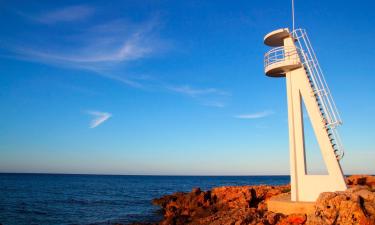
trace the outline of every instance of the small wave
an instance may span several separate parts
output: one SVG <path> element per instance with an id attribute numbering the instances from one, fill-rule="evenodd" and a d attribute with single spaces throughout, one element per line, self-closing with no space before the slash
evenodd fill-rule
<path id="1" fill-rule="evenodd" d="M 111 200 L 107 199 L 103 199 L 93 200 L 83 199 L 69 198 L 71 199 L 59 200 L 50 200 L 47 202 L 48 204 L 52 203 L 52 204 L 56 203 L 65 204 L 70 204 L 75 205 L 73 204 L 82 205 L 105 205 L 118 206 L 135 205 L 139 205 L 150 204 L 148 203 L 152 201 L 150 200 L 145 202 L 145 201 L 134 200 L 124 199 L 115 199 Z"/>
<path id="2" fill-rule="evenodd" d="M 33 209 L 35 210 L 25 209 L 27 208 L 20 208 L 22 209 L 18 209 L 14 210 L 18 213 L 23 214 L 27 214 L 42 215 L 48 215 L 48 213 L 43 211 L 37 210 Z"/>

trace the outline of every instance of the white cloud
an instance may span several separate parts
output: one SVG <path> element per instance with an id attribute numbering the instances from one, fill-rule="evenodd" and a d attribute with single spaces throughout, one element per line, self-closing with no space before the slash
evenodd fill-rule
<path id="1" fill-rule="evenodd" d="M 216 101 L 208 101 L 210 102 L 205 102 L 201 105 L 212 107 L 220 108 L 224 108 L 226 106 L 224 102 Z"/>
<path id="2" fill-rule="evenodd" d="M 190 85 L 185 85 L 183 86 L 171 86 L 167 87 L 169 90 L 186 95 L 193 97 L 196 97 L 204 95 L 221 95 L 223 96 L 228 95 L 230 94 L 226 92 L 215 88 L 195 88 L 188 86 Z"/>
<path id="3" fill-rule="evenodd" d="M 63 67 L 71 68 L 90 71 L 97 75 L 120 82 L 135 88 L 143 88 L 141 81 L 146 82 L 145 78 L 140 78 L 124 73 L 124 67 L 131 61 L 139 60 L 165 50 L 167 44 L 160 40 L 156 31 L 159 23 L 157 18 L 153 18 L 142 23 L 131 23 L 123 19 L 114 20 L 92 25 L 92 23 L 76 29 L 62 28 L 68 30 L 63 34 L 59 34 L 57 38 L 53 33 L 47 37 L 34 33 L 30 33 L 30 40 L 37 38 L 37 42 L 23 40 L 20 42 L 16 40 L 6 46 L 0 46 L 7 49 L 9 54 L 5 56 L 22 60 L 36 62 Z M 76 12 L 83 8 L 77 7 L 72 10 Z M 64 12 L 69 10 L 65 9 Z"/>
<path id="4" fill-rule="evenodd" d="M 90 123 L 90 128 L 94 128 L 100 125 L 106 121 L 113 116 L 109 113 L 108 112 L 92 111 L 88 111 L 87 113 L 95 117 Z"/>
<path id="5" fill-rule="evenodd" d="M 93 14 L 95 10 L 92 7 L 84 5 L 75 5 L 77 6 L 72 6 L 66 7 L 52 11 L 45 13 L 39 15 L 35 17 L 33 17 L 33 19 L 41 23 L 50 24 L 61 22 L 71 22 L 76 21 L 83 20 L 89 17 Z"/>
<path id="6" fill-rule="evenodd" d="M 145 77 L 141 74 L 136 75 L 127 73 L 126 68 L 130 63 L 159 54 L 167 50 L 171 46 L 165 41 L 160 39 L 158 30 L 160 26 L 158 17 L 153 17 L 146 21 L 138 23 L 133 23 L 123 18 L 95 23 L 84 23 L 70 27 L 57 25 L 46 27 L 49 29 L 62 29 L 66 32 L 53 32 L 44 36 L 37 33 L 29 33 L 29 39 L 14 40 L 6 45 L 1 47 L 7 49 L 9 53 L 5 56 L 22 60 L 42 63 L 62 67 L 89 71 L 96 75 L 113 80 L 134 88 L 143 89 L 168 91 L 177 93 L 197 99 L 200 104 L 212 107 L 224 107 L 224 100 L 231 94 L 216 88 L 198 88 L 187 85 L 176 85 L 167 83 L 162 81 L 157 78 L 150 76 Z M 36 18 L 25 17 L 34 21 L 37 20 L 44 23 L 53 23 L 78 20 L 87 18 L 94 13 L 94 9 L 83 5 L 68 7 L 41 15 Z M 76 14 L 82 13 L 81 17 Z"/>
<path id="7" fill-rule="evenodd" d="M 234 116 L 235 118 L 242 119 L 257 119 L 266 117 L 271 115 L 275 113 L 274 112 L 269 110 L 265 110 L 267 111 L 263 111 L 249 114 L 242 114 Z"/>
<path id="8" fill-rule="evenodd" d="M 98 39 L 96 36 L 92 37 L 87 37 L 89 36 L 84 34 L 71 47 L 67 45 L 60 49 L 54 50 L 52 46 L 27 46 L 17 47 L 10 49 L 23 59 L 34 61 L 38 61 L 50 64 L 57 64 L 81 68 L 102 68 L 115 65 L 113 63 L 117 63 L 143 58 L 154 52 L 154 50 L 151 44 L 146 44 L 147 34 L 142 31 L 138 31 L 126 37 L 120 35 L 117 37 L 110 37 Z M 80 43 L 81 47 L 75 47 L 75 45 Z M 111 63 L 113 64 L 108 64 L 105 67 L 104 63 Z"/>
<path id="9" fill-rule="evenodd" d="M 177 85 L 165 85 L 164 88 L 170 91 L 190 97 L 196 99 L 202 105 L 210 107 L 221 108 L 225 107 L 225 103 L 228 98 L 231 94 L 228 92 L 215 88 L 200 88 L 192 87 L 189 85 L 175 86 Z"/>

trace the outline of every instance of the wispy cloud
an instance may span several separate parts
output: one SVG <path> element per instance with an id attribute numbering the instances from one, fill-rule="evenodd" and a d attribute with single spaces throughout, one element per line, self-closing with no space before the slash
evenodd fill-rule
<path id="1" fill-rule="evenodd" d="M 129 74 L 127 68 L 132 62 L 134 66 L 136 60 L 138 65 L 142 59 L 148 58 L 164 52 L 170 48 L 169 41 L 163 40 L 159 38 L 160 21 L 157 16 L 138 23 L 130 22 L 124 18 L 112 20 L 103 21 L 99 23 L 81 23 L 72 27 L 64 26 L 60 26 L 59 22 L 89 19 L 95 12 L 95 8 L 85 5 L 72 6 L 49 12 L 32 18 L 25 16 L 25 19 L 36 20 L 42 23 L 57 23 L 53 26 L 48 26 L 48 30 L 53 29 L 63 29 L 58 32 L 51 32 L 45 35 L 38 33 L 30 33 L 30 41 L 20 40 L 21 41 L 14 40 L 6 46 L 0 46 L 6 49 L 9 53 L 8 57 L 47 64 L 62 67 L 89 71 L 96 75 L 122 83 L 133 88 L 165 91 L 172 92 L 187 96 L 195 99 L 202 105 L 213 107 L 225 107 L 224 103 L 230 94 L 222 90 L 213 87 L 199 88 L 188 85 L 177 85 L 162 81 L 156 77 L 139 74 Z"/>
<path id="2" fill-rule="evenodd" d="M 205 102 L 201 105 L 212 107 L 221 108 L 223 108 L 227 105 L 223 102 L 219 101 L 207 101 L 209 102 Z"/>
<path id="3" fill-rule="evenodd" d="M 136 23 L 131 23 L 124 19 L 111 20 L 92 25 L 92 23 L 82 25 L 82 27 L 71 29 L 65 26 L 61 29 L 67 29 L 66 32 L 55 37 L 53 33 L 45 36 L 34 33 L 30 33 L 30 39 L 34 38 L 39 41 L 25 41 L 17 42 L 17 40 L 0 47 L 5 48 L 9 53 L 6 57 L 64 67 L 90 71 L 97 75 L 120 82 L 135 88 L 142 88 L 145 86 L 140 81 L 146 81 L 142 75 L 140 80 L 135 76 L 128 75 L 127 71 L 123 70 L 130 62 L 149 57 L 160 52 L 164 51 L 168 44 L 158 38 L 158 17 L 153 17 L 147 21 Z M 69 7 L 59 10 L 65 13 L 52 13 L 48 16 L 44 14 L 43 18 L 52 18 L 52 15 L 63 15 L 70 10 L 74 12 L 84 11 L 85 7 L 87 12 L 90 7 L 86 6 Z M 60 27 L 56 25 L 56 30 Z"/>
<path id="4" fill-rule="evenodd" d="M 150 55 L 155 50 L 151 42 L 148 38 L 149 29 L 141 26 L 137 30 L 130 34 L 119 33 L 103 34 L 99 33 L 93 34 L 85 33 L 81 33 L 75 36 L 74 40 L 69 40 L 70 43 L 54 43 L 50 45 L 37 46 L 27 45 L 19 45 L 11 49 L 9 49 L 23 59 L 34 61 L 38 61 L 51 64 L 51 63 L 74 67 L 85 68 L 107 68 L 115 66 L 118 63 L 139 59 Z M 64 48 L 56 49 L 55 45 L 60 45 L 64 45 Z"/>
<path id="5" fill-rule="evenodd" d="M 95 117 L 90 123 L 90 128 L 94 128 L 100 125 L 106 121 L 113 116 L 109 113 L 108 112 L 92 111 L 87 111 L 88 114 L 93 116 Z"/>
<path id="6" fill-rule="evenodd" d="M 258 119 L 266 117 L 271 115 L 275 113 L 274 112 L 269 110 L 265 110 L 267 111 L 255 112 L 257 113 L 244 114 L 236 115 L 233 117 L 240 119 Z"/>
<path id="7" fill-rule="evenodd" d="M 225 103 L 228 98 L 231 94 L 228 92 L 220 89 L 214 88 L 201 88 L 193 87 L 189 85 L 175 86 L 177 85 L 167 85 L 163 88 L 165 88 L 169 91 L 170 91 L 190 97 L 196 99 L 201 105 L 210 107 L 221 108 L 225 107 Z"/>
<path id="8" fill-rule="evenodd" d="M 170 90 L 175 92 L 193 97 L 196 97 L 206 95 L 215 95 L 228 96 L 229 94 L 230 93 L 214 88 L 194 88 L 188 85 L 184 85 L 182 86 L 172 86 L 166 87 Z"/>
<path id="9" fill-rule="evenodd" d="M 40 15 L 33 17 L 34 20 L 45 24 L 51 24 L 61 22 L 71 22 L 83 20 L 91 16 L 94 12 L 94 8 L 86 5 L 78 5 L 74 6 L 70 6 L 55 10 L 40 14 Z"/>

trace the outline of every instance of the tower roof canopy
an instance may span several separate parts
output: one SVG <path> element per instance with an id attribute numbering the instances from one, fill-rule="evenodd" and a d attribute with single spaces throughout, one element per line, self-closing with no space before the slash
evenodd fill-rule
<path id="1" fill-rule="evenodd" d="M 277 30 L 276 30 L 269 33 L 264 37 L 264 42 L 266 45 L 274 47 L 283 46 L 283 41 L 285 38 L 290 36 L 289 29 L 287 28 L 282 28 Z"/>

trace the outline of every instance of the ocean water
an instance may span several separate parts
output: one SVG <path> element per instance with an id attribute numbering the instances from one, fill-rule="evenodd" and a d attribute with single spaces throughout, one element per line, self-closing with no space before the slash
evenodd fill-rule
<path id="1" fill-rule="evenodd" d="M 152 199 L 179 191 L 188 192 L 194 187 L 200 187 L 205 190 L 218 186 L 231 185 L 250 185 L 267 184 L 272 185 L 287 184 L 290 180 L 289 176 L 134 176 L 100 175 L 67 175 L 45 174 L 0 174 L 0 225 L 17 225 L 30 224 L 51 225 L 74 224 L 112 224 L 117 222 L 126 224 L 137 221 L 147 222 L 158 221 L 161 217 L 159 208 L 151 203 Z"/>

